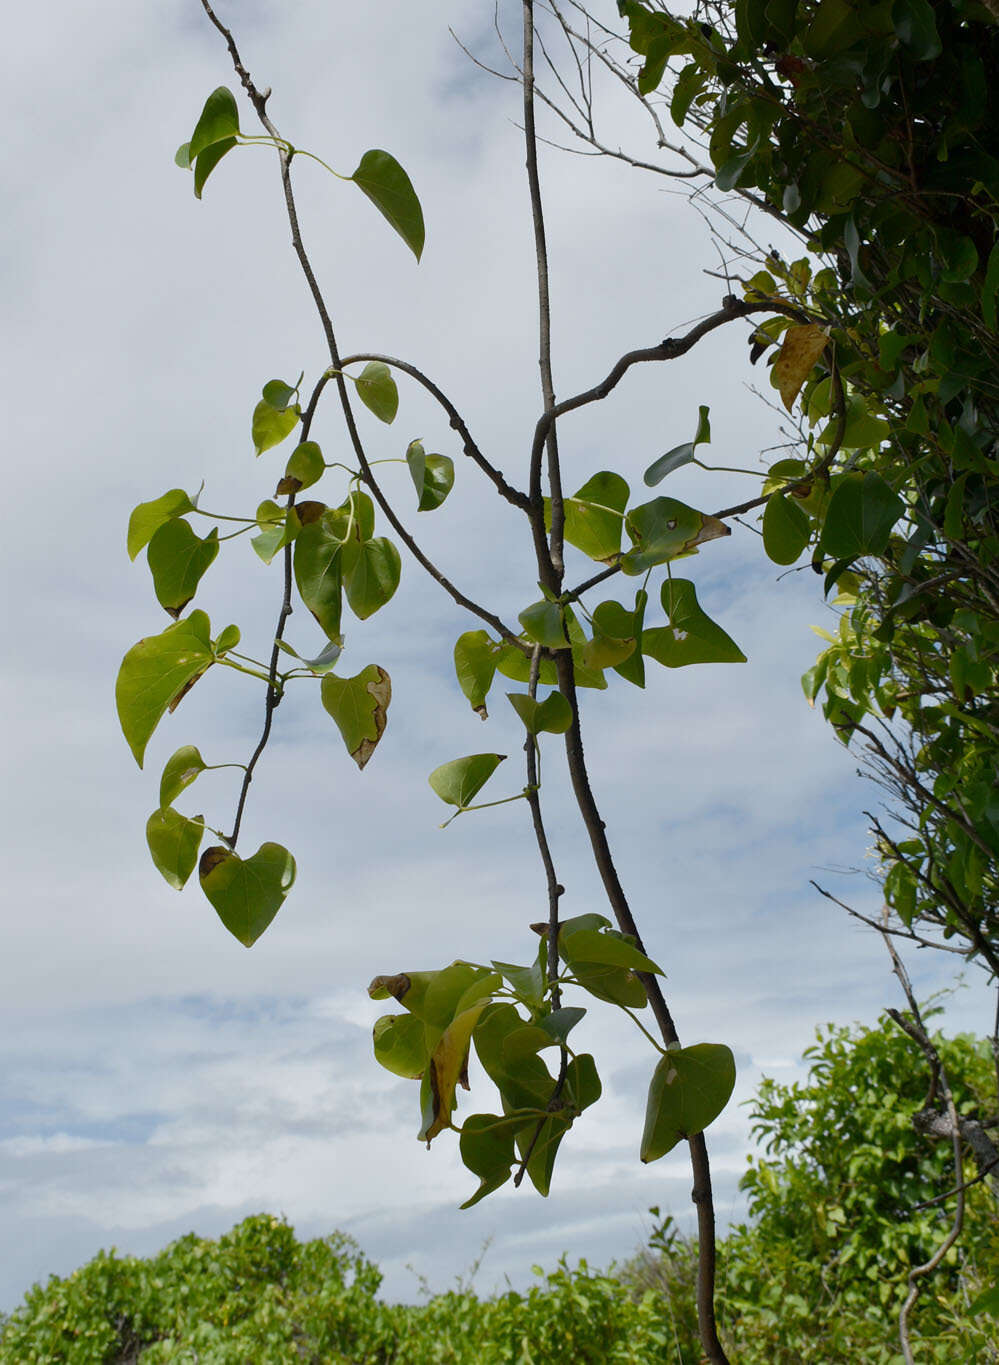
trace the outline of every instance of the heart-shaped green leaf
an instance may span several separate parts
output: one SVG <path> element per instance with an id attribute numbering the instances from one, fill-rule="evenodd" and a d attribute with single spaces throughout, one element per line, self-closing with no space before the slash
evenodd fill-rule
<path id="1" fill-rule="evenodd" d="M 430 1057 L 427 1036 L 427 1028 L 421 1020 L 411 1014 L 382 1016 L 375 1022 L 373 1033 L 375 1058 L 382 1066 L 394 1074 L 410 1079 L 419 1079 L 427 1067 Z M 437 1039 L 434 1031 L 434 1046 Z"/>
<path id="2" fill-rule="evenodd" d="M 398 392 L 396 384 L 387 365 L 381 362 L 370 362 L 365 367 L 360 376 L 354 381 L 361 401 L 383 422 L 390 425 L 394 421 L 398 408 Z"/>
<path id="3" fill-rule="evenodd" d="M 566 733 L 572 723 L 572 711 L 568 701 L 560 691 L 554 691 L 542 702 L 526 694 L 516 693 L 507 693 L 508 698 L 530 734 L 546 732 L 556 734 Z"/>
<path id="4" fill-rule="evenodd" d="M 568 934 L 560 933 L 559 944 L 560 952 L 568 963 L 588 962 L 608 966 L 617 966 L 649 973 L 665 975 L 659 966 L 630 943 L 612 932 L 602 932 L 598 930 L 582 929 Z"/>
<path id="5" fill-rule="evenodd" d="M 180 489 L 172 489 L 156 500 L 139 504 L 132 512 L 129 521 L 127 536 L 127 549 L 130 559 L 134 561 L 137 555 L 148 543 L 158 529 L 172 519 L 195 510 L 195 504 L 186 492 Z"/>
<path id="6" fill-rule="evenodd" d="M 164 767 L 160 785 L 160 807 L 170 807 L 173 802 L 207 767 L 198 749 L 192 745 L 185 745 L 175 751 Z"/>
<path id="7" fill-rule="evenodd" d="M 522 610 L 518 618 L 529 638 L 545 647 L 553 649 L 565 648 L 569 644 L 563 624 L 562 611 L 556 603 L 543 599 Z"/>
<path id="8" fill-rule="evenodd" d="M 680 1141 L 700 1133 L 722 1112 L 732 1093 L 736 1074 L 733 1054 L 725 1044 L 698 1044 L 687 1048 L 668 1051 L 657 1065 L 650 1086 L 640 1155 L 643 1162 L 655 1161 L 667 1153 Z"/>
<path id="9" fill-rule="evenodd" d="M 270 380 L 262 387 L 262 397 L 265 402 L 277 410 L 282 411 L 286 410 L 292 402 L 297 392 L 297 388 L 289 385 L 284 381 L 278 380 Z"/>
<path id="10" fill-rule="evenodd" d="M 244 860 L 227 848 L 214 846 L 206 850 L 200 859 L 199 872 L 201 887 L 225 926 L 244 946 L 249 947 L 260 937 L 275 917 L 295 879 L 295 862 L 288 850 L 277 843 L 265 842 L 251 858 Z"/>
<path id="11" fill-rule="evenodd" d="M 793 499 L 780 492 L 773 492 L 765 507 L 763 519 L 763 539 L 765 552 L 773 562 L 782 565 L 792 564 L 801 554 L 808 542 L 810 531 L 810 523 L 806 514 Z"/>
<path id="12" fill-rule="evenodd" d="M 628 483 L 619 474 L 603 471 L 593 476 L 570 498 L 565 499 L 565 539 L 589 557 L 600 562 L 613 562 L 620 551 L 623 515 L 630 493 Z"/>
<path id="13" fill-rule="evenodd" d="M 325 513 L 319 520 L 302 527 L 295 541 L 294 556 L 294 574 L 300 597 L 333 643 L 341 643 L 340 633 L 342 609 L 342 541 L 338 531 L 337 521 L 342 515 Z"/>
<path id="14" fill-rule="evenodd" d="M 171 886 L 178 890 L 183 888 L 194 869 L 201 840 L 204 833 L 203 819 L 188 819 L 168 806 L 154 812 L 147 821 L 146 832 L 147 843 L 155 866 Z"/>
<path id="15" fill-rule="evenodd" d="M 439 454 L 426 454 L 421 441 L 412 441 L 407 449 L 406 458 L 418 497 L 418 511 L 434 510 L 442 504 L 454 485 L 454 463 L 450 458 Z"/>
<path id="16" fill-rule="evenodd" d="M 328 672 L 323 678 L 321 685 L 321 697 L 323 706 L 336 722 L 350 755 L 361 769 L 365 766 L 383 734 L 387 720 L 387 709 L 391 699 L 391 685 L 389 675 L 379 666 L 369 665 L 353 678 L 345 679 Z"/>
<path id="17" fill-rule="evenodd" d="M 219 87 L 211 93 L 206 101 L 189 144 L 189 159 L 193 160 L 207 147 L 239 134 L 238 111 L 235 98 L 227 87 Z"/>
<path id="18" fill-rule="evenodd" d="M 821 542 L 822 551 L 833 558 L 853 559 L 861 555 L 881 554 L 887 547 L 892 529 L 904 510 L 903 500 L 879 474 L 871 472 L 846 474 L 835 486 L 826 513 Z"/>
<path id="19" fill-rule="evenodd" d="M 285 477 L 295 479 L 299 488 L 309 487 L 318 481 L 325 472 L 325 463 L 319 445 L 313 441 L 307 441 L 299 444 L 290 456 L 285 469 Z"/>
<path id="20" fill-rule="evenodd" d="M 199 538 L 185 519 L 176 518 L 167 521 L 156 530 L 148 544 L 147 559 L 153 579 L 155 594 L 161 606 L 176 618 L 196 593 L 199 582 L 217 555 L 219 547 L 218 529 L 213 527 L 205 539 Z"/>
<path id="21" fill-rule="evenodd" d="M 352 179 L 398 233 L 419 260 L 425 244 L 425 226 L 420 203 L 408 175 L 395 158 L 383 150 L 373 149 L 364 153 Z"/>
<path id="22" fill-rule="evenodd" d="M 644 630 L 642 647 L 645 654 L 667 667 L 682 667 L 690 664 L 724 662 L 746 662 L 746 657 L 727 633 L 704 613 L 698 604 L 694 585 L 691 581 L 673 578 L 662 585 L 662 602 L 670 621 L 670 626 Z"/>
<path id="23" fill-rule="evenodd" d="M 436 794 L 444 801 L 461 809 L 468 806 L 506 756 L 493 753 L 482 753 L 468 756 L 453 760 L 438 767 L 429 776 L 429 783 Z"/>
<path id="24" fill-rule="evenodd" d="M 257 456 L 285 440 L 299 422 L 300 416 L 298 405 L 279 411 L 262 399 L 254 409 L 251 427 L 251 433 L 255 451 Z"/>
<path id="25" fill-rule="evenodd" d="M 514 1133 L 523 1122 L 522 1118 L 481 1113 L 469 1116 L 462 1125 L 459 1147 L 461 1158 L 467 1169 L 480 1178 L 480 1184 L 472 1196 L 461 1205 L 462 1209 L 471 1207 L 491 1192 L 499 1188 L 509 1179 L 515 1156 Z"/>
<path id="26" fill-rule="evenodd" d="M 385 537 L 375 537 L 361 542 L 351 540 L 344 543 L 342 555 L 344 585 L 349 604 L 355 615 L 364 620 L 371 616 L 389 601 L 397 589 L 401 574 L 401 558 L 395 545 Z"/>
<path id="27" fill-rule="evenodd" d="M 483 719 L 487 719 L 486 700 L 495 674 L 498 646 L 483 629 L 464 633 L 458 640 L 454 648 L 454 661 L 457 678 L 462 691 L 475 711 Z"/>
<path id="28" fill-rule="evenodd" d="M 121 665 L 116 684 L 116 705 L 122 730 L 137 762 L 141 768 L 147 743 L 167 708 L 174 709 L 189 689 L 214 661 L 210 635 L 210 621 L 204 612 L 195 610 L 189 617 L 175 623 L 158 635 L 142 639 L 126 653 Z"/>

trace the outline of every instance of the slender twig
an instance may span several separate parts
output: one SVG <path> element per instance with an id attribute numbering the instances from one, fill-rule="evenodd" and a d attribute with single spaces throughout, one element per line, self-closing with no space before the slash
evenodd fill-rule
<path id="1" fill-rule="evenodd" d="M 536 257 L 539 321 L 539 366 L 546 424 L 544 440 L 535 444 L 532 450 L 529 487 L 536 541 L 544 532 L 541 480 L 542 448 L 546 451 L 550 499 L 550 534 L 547 554 L 541 557 L 539 567 L 543 582 L 556 592 L 560 591 L 564 569 L 563 561 L 564 513 L 556 428 L 551 415 L 556 409 L 551 356 L 551 321 L 549 272 L 546 235 L 538 166 L 534 105 L 534 27 L 533 0 L 523 0 L 523 56 L 522 81 L 526 159 Z"/>
<path id="2" fill-rule="evenodd" d="M 411 376 L 431 394 L 448 415 L 450 425 L 459 435 L 463 443 L 464 452 L 494 484 L 502 496 L 514 506 L 526 512 L 530 510 L 530 501 L 526 494 L 510 485 L 499 470 L 490 463 L 472 437 L 465 422 L 452 402 L 429 377 L 411 363 L 395 357 L 374 353 L 359 353 L 342 358 L 344 368 L 354 362 L 380 362 L 398 369 Z"/>
<path id="3" fill-rule="evenodd" d="M 909 928 L 902 928 L 884 924 L 858 911 L 827 891 L 811 878 L 809 883 L 824 897 L 834 903 L 856 919 L 882 934 L 887 933 L 895 937 L 904 938 L 914 942 L 919 946 L 941 950 L 967 958 L 969 950 L 921 937 Z"/>

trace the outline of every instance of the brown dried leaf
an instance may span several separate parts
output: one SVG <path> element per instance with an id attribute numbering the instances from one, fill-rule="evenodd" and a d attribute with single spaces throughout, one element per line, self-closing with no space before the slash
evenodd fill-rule
<path id="1" fill-rule="evenodd" d="M 814 323 L 787 328 L 778 354 L 773 365 L 773 376 L 786 409 L 790 412 L 804 382 L 827 345 L 827 337 L 825 331 Z"/>

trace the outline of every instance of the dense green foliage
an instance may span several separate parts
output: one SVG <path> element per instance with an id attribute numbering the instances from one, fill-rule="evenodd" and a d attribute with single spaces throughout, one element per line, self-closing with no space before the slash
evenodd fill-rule
<path id="1" fill-rule="evenodd" d="M 748 296 L 799 308 L 796 323 L 781 315 L 759 327 L 752 339 L 754 360 L 769 348 L 774 383 L 790 410 L 801 388 L 802 455 L 772 468 L 763 527 L 766 550 L 783 565 L 810 549 L 814 567 L 841 590 L 842 627 L 804 683 L 844 741 L 857 740 L 871 770 L 895 797 L 906 830 L 877 821 L 886 899 L 906 926 L 921 922 L 963 939 L 994 971 L 999 963 L 999 798 L 995 785 L 999 657 L 999 333 L 999 125 L 989 104 L 999 71 L 999 25 L 993 8 L 971 0 L 908 0 L 701 4 L 694 18 L 675 16 L 657 0 L 621 0 L 648 94 L 663 84 L 673 121 L 704 138 L 718 189 L 747 195 L 802 236 L 811 255 L 789 264 L 773 253 L 747 285 Z M 845 423 L 834 413 L 837 377 L 845 387 Z"/>
<path id="2" fill-rule="evenodd" d="M 665 1220 L 642 1255 L 607 1275 L 564 1262 L 525 1294 L 511 1292 L 484 1301 L 462 1287 L 417 1306 L 389 1305 L 377 1299 L 380 1273 L 342 1233 L 300 1244 L 285 1221 L 259 1214 L 215 1242 L 188 1235 L 148 1261 L 104 1252 L 72 1275 L 34 1288 L 0 1334 L 0 1365 L 118 1365 L 190 1360 L 216 1365 L 287 1361 L 477 1365 L 643 1364 L 660 1359 L 695 1365 L 701 1360 L 693 1298 L 697 1250 Z M 907 1271 L 938 1243 L 950 1215 L 947 1208 L 914 1209 L 949 1189 L 949 1144 L 931 1144 L 915 1135 L 909 1118 L 924 1098 L 925 1081 L 911 1048 L 887 1019 L 872 1029 L 827 1028 L 809 1053 L 810 1075 L 803 1085 L 763 1081 L 751 1111 L 766 1154 L 751 1162 L 742 1184 L 749 1194 L 750 1222 L 731 1231 L 721 1246 L 720 1316 L 733 1357 L 748 1365 L 891 1364 L 896 1361 L 895 1318 Z M 999 1265 L 999 1221 L 983 1185 L 969 1192 L 967 1233 L 922 1294 L 914 1325 L 922 1360 L 946 1362 L 995 1360 L 989 1316 L 968 1311 L 972 1300 Z M 974 1109 L 989 1089 L 989 1063 L 985 1044 L 963 1036 L 937 1042 L 962 1105 Z"/>

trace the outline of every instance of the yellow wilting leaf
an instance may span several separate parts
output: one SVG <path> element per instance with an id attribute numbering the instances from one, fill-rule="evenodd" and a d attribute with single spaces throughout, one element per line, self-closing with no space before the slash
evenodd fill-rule
<path id="1" fill-rule="evenodd" d="M 823 329 L 815 324 L 807 324 L 788 328 L 773 367 L 773 377 L 786 409 L 790 411 L 806 379 L 826 346 L 827 337 Z"/>

